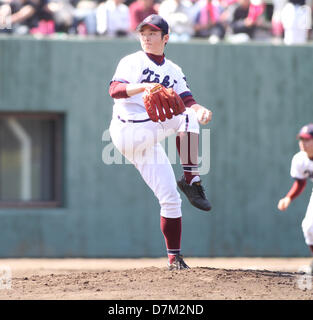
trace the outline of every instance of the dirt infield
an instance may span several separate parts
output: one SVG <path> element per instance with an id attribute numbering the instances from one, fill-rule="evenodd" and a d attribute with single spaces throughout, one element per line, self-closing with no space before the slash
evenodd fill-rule
<path id="1" fill-rule="evenodd" d="M 191 270 L 177 271 L 167 271 L 165 258 L 158 259 L 0 259 L 0 300 L 18 300 L 75 299 L 134 300 L 225 300 L 229 299 L 234 300 L 313 300 L 313 285 L 312 276 L 307 275 L 305 267 L 311 262 L 311 258 L 284 258 L 280 259 L 262 258 L 214 258 L 208 259 L 186 258 L 186 262 L 191 266 Z M 4 270 L 11 278 L 4 280 Z"/>

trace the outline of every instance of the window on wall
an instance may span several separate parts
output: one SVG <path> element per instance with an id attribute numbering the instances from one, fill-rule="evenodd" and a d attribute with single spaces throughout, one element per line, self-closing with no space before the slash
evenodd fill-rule
<path id="1" fill-rule="evenodd" d="M 0 112 L 0 207 L 25 207 L 29 206 L 34 207 L 54 207 L 61 206 L 62 202 L 62 170 L 63 114 L 55 113 L 8 113 Z"/>

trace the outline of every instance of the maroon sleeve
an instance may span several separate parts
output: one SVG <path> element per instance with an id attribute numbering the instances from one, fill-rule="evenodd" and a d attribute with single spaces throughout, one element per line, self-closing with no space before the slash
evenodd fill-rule
<path id="1" fill-rule="evenodd" d="M 296 179 L 290 190 L 287 194 L 286 197 L 290 197 L 292 201 L 293 200 L 303 192 L 305 188 L 306 184 L 306 179 Z"/>
<path id="2" fill-rule="evenodd" d="M 182 99 L 184 103 L 187 108 L 191 107 L 192 105 L 197 103 L 194 99 L 192 95 L 186 95 L 188 96 L 183 96 Z"/>
<path id="3" fill-rule="evenodd" d="M 129 97 L 127 94 L 126 89 L 126 85 L 128 84 L 116 81 L 112 81 L 110 84 L 109 93 L 112 98 L 117 99 L 123 98 L 127 98 Z"/>

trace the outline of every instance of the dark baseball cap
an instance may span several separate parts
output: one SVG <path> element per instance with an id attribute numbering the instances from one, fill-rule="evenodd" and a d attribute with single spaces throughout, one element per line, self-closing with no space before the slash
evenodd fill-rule
<path id="1" fill-rule="evenodd" d="M 169 30 L 169 27 L 167 22 L 160 16 L 156 14 L 152 14 L 144 19 L 137 27 L 136 30 L 140 32 L 143 27 L 147 25 L 150 26 L 155 29 L 161 31 L 163 31 L 164 34 L 168 34 Z"/>
<path id="2" fill-rule="evenodd" d="M 298 139 L 309 139 L 313 138 L 313 123 L 309 123 L 311 124 L 308 124 L 302 127 L 297 136 Z"/>

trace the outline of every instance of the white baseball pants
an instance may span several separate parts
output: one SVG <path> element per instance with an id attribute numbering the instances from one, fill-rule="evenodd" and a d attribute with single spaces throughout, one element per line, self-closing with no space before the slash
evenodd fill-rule
<path id="1" fill-rule="evenodd" d="M 162 122 L 155 122 L 151 121 L 136 123 L 127 122 L 128 119 L 119 119 L 114 115 L 110 125 L 110 134 L 113 142 L 116 147 L 130 162 L 134 164 L 144 180 L 154 193 L 158 200 L 161 208 L 160 214 L 164 217 L 169 218 L 177 218 L 182 216 L 181 209 L 181 199 L 177 189 L 176 180 L 172 166 L 160 142 L 169 136 L 178 132 L 188 132 L 199 133 L 199 126 L 196 114 L 193 109 L 189 108 L 182 114 Z M 142 115 L 138 115 L 138 119 L 142 119 Z M 136 120 L 135 117 L 130 120 Z"/>
<path id="2" fill-rule="evenodd" d="M 312 193 L 310 199 L 309 204 L 307 208 L 306 214 L 302 222 L 302 228 L 306 244 L 309 245 L 313 245 L 313 190 L 312 188 Z"/>

